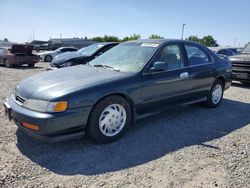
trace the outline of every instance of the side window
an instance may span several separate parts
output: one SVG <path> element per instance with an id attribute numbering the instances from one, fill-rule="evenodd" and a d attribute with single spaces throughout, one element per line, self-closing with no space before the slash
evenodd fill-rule
<path id="1" fill-rule="evenodd" d="M 0 54 L 2 54 L 4 50 L 5 49 L 0 48 Z"/>
<path id="2" fill-rule="evenodd" d="M 184 63 L 182 59 L 181 52 L 181 51 L 178 45 L 168 45 L 162 49 L 157 56 L 154 62 L 163 62 L 167 65 L 167 69 L 170 70 L 176 69 L 184 67 Z"/>
<path id="3" fill-rule="evenodd" d="M 68 50 L 68 48 L 64 48 L 59 51 L 63 52 L 67 52 Z"/>
<path id="4" fill-rule="evenodd" d="M 230 50 L 225 50 L 225 55 L 230 56 L 234 55 L 232 54 L 234 53 Z"/>
<path id="5" fill-rule="evenodd" d="M 200 65 L 208 63 L 210 63 L 208 55 L 204 51 L 199 48 L 195 46 L 189 45 L 185 45 L 185 46 L 187 53 L 189 62 L 189 66 Z"/>
<path id="6" fill-rule="evenodd" d="M 111 45 L 107 46 L 102 49 L 101 50 L 102 54 L 103 53 L 114 47 L 114 45 Z"/>
<path id="7" fill-rule="evenodd" d="M 77 51 L 77 50 L 73 48 L 70 48 L 66 51 Z"/>

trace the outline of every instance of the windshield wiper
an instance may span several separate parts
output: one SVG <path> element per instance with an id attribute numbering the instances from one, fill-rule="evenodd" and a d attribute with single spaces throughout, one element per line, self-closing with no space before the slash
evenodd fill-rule
<path id="1" fill-rule="evenodd" d="M 105 68 L 112 69 L 116 71 L 118 71 L 120 70 L 111 66 L 100 64 L 96 64 L 92 66 L 96 67 L 100 67 Z"/>

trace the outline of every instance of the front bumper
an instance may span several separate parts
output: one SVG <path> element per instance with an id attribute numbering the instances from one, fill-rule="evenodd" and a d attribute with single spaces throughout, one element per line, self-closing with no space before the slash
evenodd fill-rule
<path id="1" fill-rule="evenodd" d="M 243 81 L 250 82 L 250 74 L 245 72 L 233 72 L 232 75 L 232 79 L 238 81 Z"/>
<path id="2" fill-rule="evenodd" d="M 4 105 L 7 112 L 8 117 L 13 120 L 18 127 L 32 137 L 40 140 L 49 142 L 53 142 L 71 139 L 78 138 L 84 136 L 84 131 L 87 124 L 88 117 L 92 106 L 74 109 L 68 109 L 67 111 L 59 113 L 46 113 L 36 112 L 25 108 L 19 105 L 14 101 L 12 97 L 8 97 Z M 26 122 L 30 124 L 38 126 L 39 130 L 35 131 L 25 127 L 22 124 L 22 122 Z"/>

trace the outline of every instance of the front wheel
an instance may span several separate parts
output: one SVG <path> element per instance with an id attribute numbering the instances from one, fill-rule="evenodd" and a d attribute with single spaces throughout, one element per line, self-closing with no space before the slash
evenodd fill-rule
<path id="1" fill-rule="evenodd" d="M 216 107 L 220 104 L 223 97 L 224 89 L 222 88 L 224 88 L 223 84 L 221 80 L 217 79 L 212 86 L 211 90 L 209 92 L 207 100 L 205 103 L 205 106 L 212 108 Z"/>
<path id="2" fill-rule="evenodd" d="M 5 67 L 9 68 L 13 67 L 13 65 L 9 63 L 8 59 L 5 59 L 4 62 Z"/>
<path id="3" fill-rule="evenodd" d="M 51 62 L 53 58 L 51 55 L 46 55 L 44 59 L 45 62 Z"/>
<path id="4" fill-rule="evenodd" d="M 88 134 L 97 142 L 100 143 L 107 143 L 112 142 L 120 138 L 125 132 L 129 126 L 131 122 L 131 109 L 129 103 L 123 98 L 119 96 L 110 96 L 100 101 L 93 109 L 90 115 L 90 116 L 87 129 Z"/>

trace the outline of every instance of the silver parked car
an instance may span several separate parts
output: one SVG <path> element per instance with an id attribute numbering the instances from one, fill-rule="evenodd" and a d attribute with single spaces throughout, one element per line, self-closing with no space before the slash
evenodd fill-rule
<path id="1" fill-rule="evenodd" d="M 53 51 L 48 51 L 37 54 L 40 56 L 40 61 L 49 62 L 51 62 L 55 56 L 56 56 L 62 53 L 69 52 L 77 51 L 79 49 L 72 47 L 61 47 Z"/>

